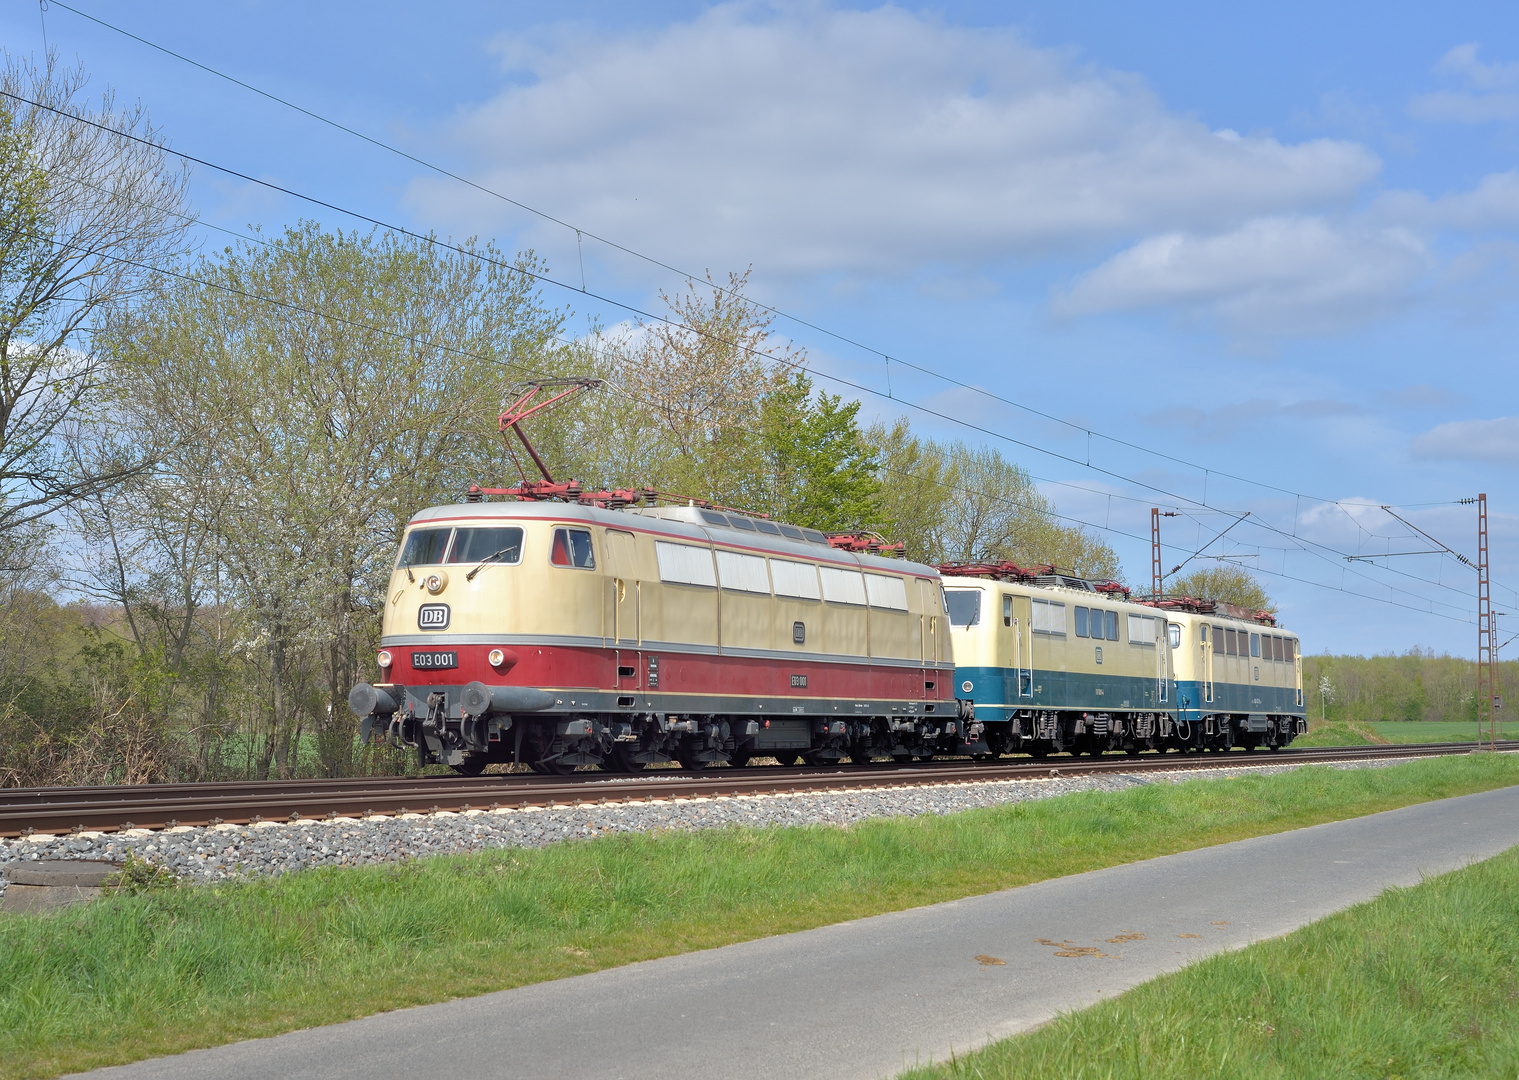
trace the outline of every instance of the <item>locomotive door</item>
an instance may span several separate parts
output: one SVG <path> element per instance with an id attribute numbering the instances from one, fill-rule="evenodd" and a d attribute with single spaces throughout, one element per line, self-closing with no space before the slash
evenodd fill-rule
<path id="1" fill-rule="evenodd" d="M 1009 627 L 1011 652 L 1009 665 L 1015 672 L 1015 696 L 1020 699 L 1031 699 L 1033 695 L 1031 613 L 1031 601 L 1029 597 L 1012 594 L 1002 594 L 1004 627 Z"/>
<path id="2" fill-rule="evenodd" d="M 1213 670 L 1213 662 L 1214 648 L 1217 642 L 1211 639 L 1208 624 L 1202 624 L 1200 630 L 1200 680 L 1202 684 L 1203 697 L 1204 703 L 1212 703 L 1214 699 Z"/>
<path id="3" fill-rule="evenodd" d="M 948 661 L 951 647 L 946 623 L 941 606 L 942 591 L 936 583 L 919 579 L 919 586 L 921 611 L 921 658 L 925 667 Z"/>
<path id="4" fill-rule="evenodd" d="M 608 582 L 606 644 L 611 645 L 636 647 L 640 642 L 639 608 L 640 582 L 636 579 L 633 534 L 615 530 L 608 530 L 606 549 L 609 577 Z"/>

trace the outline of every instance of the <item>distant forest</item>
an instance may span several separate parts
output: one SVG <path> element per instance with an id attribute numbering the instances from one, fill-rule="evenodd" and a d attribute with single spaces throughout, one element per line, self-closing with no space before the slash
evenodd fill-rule
<path id="1" fill-rule="evenodd" d="M 1303 682 L 1309 714 L 1314 719 L 1327 715 L 1328 720 L 1373 721 L 1377 720 L 1476 721 L 1476 667 L 1473 661 L 1416 648 L 1400 655 L 1360 656 L 1309 655 L 1303 657 Z M 1519 661 L 1502 662 L 1497 680 L 1500 695 L 1505 688 L 1519 695 Z"/>

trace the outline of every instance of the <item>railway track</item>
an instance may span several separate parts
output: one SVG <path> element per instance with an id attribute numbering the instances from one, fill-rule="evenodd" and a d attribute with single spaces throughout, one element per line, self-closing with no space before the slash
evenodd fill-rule
<path id="1" fill-rule="evenodd" d="M 884 764 L 831 767 L 750 767 L 696 772 L 662 770 L 636 775 L 585 772 L 555 777 L 521 774 L 473 777 L 365 778 L 127 786 L 0 789 L 0 837 L 165 827 L 480 809 L 544 807 L 740 795 L 759 795 L 881 788 L 1163 770 L 1205 770 L 1260 764 L 1305 764 L 1468 753 L 1490 744 L 1439 743 L 1291 749 L 1273 753 L 1146 754 L 1138 756 L 1023 758 L 990 762 L 938 761 L 912 765 Z M 1519 751 L 1519 741 L 1499 741 L 1498 751 Z"/>

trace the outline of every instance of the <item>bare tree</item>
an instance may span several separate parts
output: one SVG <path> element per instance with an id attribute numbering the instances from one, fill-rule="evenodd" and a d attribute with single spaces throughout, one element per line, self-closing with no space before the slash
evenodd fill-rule
<path id="1" fill-rule="evenodd" d="M 111 358 L 96 348 L 91 334 L 103 316 L 127 303 L 147 285 L 152 267 L 183 252 L 189 218 L 185 210 L 187 170 L 164 152 L 162 138 L 140 106 L 119 109 L 110 90 L 89 100 L 82 70 L 61 68 L 51 52 L 40 66 L 8 55 L 0 68 L 0 535 L 35 523 L 71 501 L 121 479 L 141 466 L 141 453 L 127 459 L 98 459 L 88 469 L 61 444 L 68 426 L 89 421 L 108 405 Z"/>

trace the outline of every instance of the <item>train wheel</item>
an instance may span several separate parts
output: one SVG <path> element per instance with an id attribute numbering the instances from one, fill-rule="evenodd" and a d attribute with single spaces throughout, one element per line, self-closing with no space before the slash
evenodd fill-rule
<path id="1" fill-rule="evenodd" d="M 546 775 L 569 775 L 575 771 L 575 766 L 557 760 L 553 761 L 540 761 L 532 762 L 531 767 L 535 772 Z"/>
<path id="2" fill-rule="evenodd" d="M 868 766 L 873 763 L 873 758 L 871 754 L 868 750 L 858 749 L 851 749 L 849 752 L 849 757 L 852 763 L 859 766 Z"/>
<path id="3" fill-rule="evenodd" d="M 739 752 L 737 751 L 730 755 L 730 766 L 738 768 L 746 766 L 749 762 L 752 756 L 750 752 L 746 751 Z"/>
<path id="4" fill-rule="evenodd" d="M 634 759 L 633 755 L 637 752 L 636 747 L 624 744 L 614 744 L 610 754 L 604 758 L 604 767 L 610 771 L 629 773 L 642 771 L 645 767 L 645 763 Z"/>
<path id="5" fill-rule="evenodd" d="M 465 754 L 460 764 L 449 766 L 452 770 L 461 775 L 473 777 L 481 775 L 489 762 L 487 754 Z"/>
<path id="6" fill-rule="evenodd" d="M 1037 759 L 1043 759 L 1049 756 L 1050 750 L 1047 744 L 1038 743 L 1029 747 L 1029 752 L 1031 756 Z"/>
<path id="7" fill-rule="evenodd" d="M 1135 746 L 1125 747 L 1125 754 L 1130 757 L 1137 757 L 1141 751 L 1139 747 Z"/>
<path id="8" fill-rule="evenodd" d="M 799 754 L 794 751 L 775 751 L 770 755 L 776 760 L 777 764 L 784 766 L 792 766 L 796 765 L 799 759 Z"/>
<path id="9" fill-rule="evenodd" d="M 695 753 L 682 752 L 676 756 L 682 768 L 692 771 L 700 771 L 707 768 L 708 762 L 704 761 L 698 759 Z"/>

